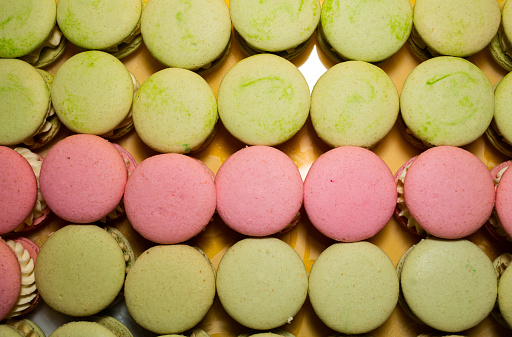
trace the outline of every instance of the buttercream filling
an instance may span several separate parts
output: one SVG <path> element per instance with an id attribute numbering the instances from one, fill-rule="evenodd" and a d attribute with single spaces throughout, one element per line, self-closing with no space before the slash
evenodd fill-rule
<path id="1" fill-rule="evenodd" d="M 40 172 L 42 164 L 42 160 L 39 156 L 28 149 L 24 148 L 15 148 L 13 149 L 26 159 L 30 165 L 33 171 L 36 178 L 37 184 L 37 196 L 35 204 L 30 215 L 26 218 L 24 222 L 13 231 L 21 231 L 25 226 L 32 226 L 33 220 L 43 215 L 43 211 L 47 206 L 45 199 L 44 199 L 40 189 L 39 180 Z"/>
<path id="2" fill-rule="evenodd" d="M 62 34 L 58 27 L 54 26 L 53 30 L 43 44 L 30 53 L 19 58 L 31 64 L 35 64 L 39 59 L 43 48 L 56 48 L 60 43 L 62 38 Z"/>
<path id="3" fill-rule="evenodd" d="M 34 263 L 29 253 L 21 244 L 8 239 L 6 242 L 14 251 L 20 264 L 21 274 L 21 285 L 20 294 L 16 303 L 6 318 L 9 318 L 20 315 L 23 311 L 30 307 L 32 301 L 36 296 L 37 289 L 36 286 L 34 272 Z"/>
<path id="4" fill-rule="evenodd" d="M 512 255 L 508 253 L 505 253 L 499 256 L 499 263 L 495 263 L 495 269 L 498 279 L 498 280 L 510 264 L 512 261 Z"/>
<path id="5" fill-rule="evenodd" d="M 123 239 L 118 236 L 115 232 L 110 232 L 111 236 L 117 241 L 119 246 L 123 252 L 124 259 L 126 264 L 126 273 L 128 273 L 129 269 L 129 267 L 128 267 L 131 263 L 130 258 L 130 254 L 128 254 L 127 250 L 129 249 L 127 245 L 123 242 Z"/>
<path id="6" fill-rule="evenodd" d="M 405 202 L 404 191 L 404 183 L 406 174 L 412 163 L 406 165 L 398 178 L 397 185 L 397 194 L 398 192 L 397 200 L 397 204 L 400 210 L 399 216 L 407 218 L 407 227 L 415 230 L 420 235 L 426 232 L 418 223 L 411 214 Z"/>
<path id="7" fill-rule="evenodd" d="M 491 214 L 489 219 L 489 223 L 494 227 L 496 233 L 503 237 L 505 237 L 508 241 L 512 242 L 512 237 L 506 233 L 501 224 L 501 222 L 498 216 L 496 209 L 494 208 Z M 493 179 L 494 181 L 495 189 L 497 189 L 497 187 L 500 181 L 502 176 L 504 173 L 508 168 L 508 166 L 502 169 L 497 173 L 497 177 Z"/>

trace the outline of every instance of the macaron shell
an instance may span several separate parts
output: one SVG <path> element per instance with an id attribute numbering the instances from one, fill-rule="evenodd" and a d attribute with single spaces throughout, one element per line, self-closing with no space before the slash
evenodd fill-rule
<path id="1" fill-rule="evenodd" d="M 393 176 L 387 164 L 374 153 L 363 148 L 350 146 L 343 146 L 326 152 L 313 163 L 304 182 L 304 204 L 306 212 L 313 225 L 326 236 L 339 241 L 350 242 L 367 239 L 378 233 L 389 221 L 395 209 L 397 192 Z"/>
<path id="2" fill-rule="evenodd" d="M 67 323 L 60 327 L 50 334 L 50 337 L 109 337 L 117 337 L 114 333 L 105 327 L 99 324 L 94 322 L 82 321 L 73 322 Z"/>
<path id="3" fill-rule="evenodd" d="M 496 211 L 500 220 L 502 227 L 506 231 L 508 235 L 512 235 L 512 214 L 511 210 L 512 190 L 512 170 L 507 169 L 503 174 L 499 183 L 496 190 Z"/>
<path id="4" fill-rule="evenodd" d="M 14 328 L 10 326 L 3 324 L 1 325 L 0 326 L 0 336 L 5 337 L 21 337 L 20 333 Z"/>
<path id="5" fill-rule="evenodd" d="M 41 169 L 40 184 L 42 194 L 51 210 L 60 217 L 70 222 L 83 223 L 88 223 L 96 221 L 110 213 L 119 203 L 122 199 L 127 178 L 127 170 L 126 165 L 122 157 L 115 147 L 105 139 L 92 135 L 73 135 L 64 139 L 53 146 L 46 156 Z"/>
<path id="6" fill-rule="evenodd" d="M 494 184 L 488 169 L 475 155 L 461 148 L 442 146 L 427 150 L 417 157 L 409 169 L 405 178 L 404 189 L 405 201 L 414 219 L 430 234 L 438 237 L 450 239 L 462 238 L 475 232 L 487 221 L 494 207 Z"/>
<path id="7" fill-rule="evenodd" d="M 500 134 L 508 144 L 512 143 L 512 107 L 512 75 L 507 74 L 497 85 L 494 93 L 495 95 L 495 99 L 494 122 L 496 123 L 496 127 Z"/>
<path id="8" fill-rule="evenodd" d="M 0 320 L 4 319 L 16 303 L 18 299 L 21 287 L 21 272 L 18 260 L 13 250 L 0 238 L 0 259 L 2 262 L 0 265 L 0 278 L 3 282 L 0 282 Z"/>
<path id="9" fill-rule="evenodd" d="M 512 268 L 507 268 L 501 276 L 499 280 L 498 287 L 498 296 L 497 301 L 499 308 L 501 314 L 508 325 L 512 327 Z"/>
<path id="10" fill-rule="evenodd" d="M 5 234 L 10 232 L 22 224 L 32 211 L 37 198 L 37 183 L 36 178 L 28 161 L 15 151 L 4 146 L 0 146 L 0 176 L 2 176 L 0 183 L 0 213 L 2 215 L 0 221 L 0 234 Z"/>

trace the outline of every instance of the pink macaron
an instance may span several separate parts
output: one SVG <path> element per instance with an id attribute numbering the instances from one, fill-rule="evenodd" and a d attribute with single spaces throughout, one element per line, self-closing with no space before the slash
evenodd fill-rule
<path id="1" fill-rule="evenodd" d="M 343 146 L 328 151 L 314 161 L 306 177 L 304 184 L 304 207 L 311 222 L 319 231 L 328 237 L 338 241 L 347 242 L 353 242 L 367 239 L 378 233 L 388 222 L 392 216 L 396 202 L 396 187 L 392 172 L 384 161 L 374 153 L 364 148 L 351 146 Z"/>
<path id="2" fill-rule="evenodd" d="M 266 146 L 250 146 L 242 149 L 233 154 L 222 164 L 217 173 L 215 181 L 217 196 L 217 211 L 224 223 L 237 232 L 250 236 L 266 236 L 280 232 L 293 225 L 297 222 L 303 198 L 303 182 L 299 171 L 293 160 L 280 150 Z"/>
<path id="3" fill-rule="evenodd" d="M 512 165 L 512 161 L 507 161 L 500 164 L 491 170 L 491 174 L 496 184 L 495 219 L 496 220 L 492 227 L 487 226 L 491 233 L 502 241 L 506 241 L 510 243 L 512 240 L 512 182 L 512 170 L 509 170 L 510 165 Z M 492 216 L 491 218 L 488 224 L 492 223 Z"/>
<path id="4" fill-rule="evenodd" d="M 216 203 L 216 192 L 211 170 L 199 160 L 182 154 L 162 154 L 147 158 L 140 163 L 130 176 L 127 183 L 124 198 L 124 203 L 127 217 L 136 231 L 148 240 L 161 244 L 172 244 L 185 241 L 200 233 L 210 221 L 215 211 Z"/>
<path id="5" fill-rule="evenodd" d="M 53 212 L 64 220 L 76 223 L 91 223 L 103 219 L 117 207 L 122 199 L 128 175 L 127 164 L 120 153 L 113 144 L 98 136 L 82 134 L 77 134 L 66 138 L 55 144 L 46 156 L 41 169 L 40 184 L 42 193 L 48 205 Z"/>
<path id="6" fill-rule="evenodd" d="M 460 148 L 451 146 L 439 146 L 427 150 L 404 164 L 396 173 L 398 196 L 397 218 L 401 224 L 410 229 L 414 228 L 419 236 L 428 234 L 445 239 L 456 239 L 465 237 L 477 231 L 488 219 L 493 209 L 495 198 L 494 185 L 489 171 L 479 158 L 470 152 Z"/>

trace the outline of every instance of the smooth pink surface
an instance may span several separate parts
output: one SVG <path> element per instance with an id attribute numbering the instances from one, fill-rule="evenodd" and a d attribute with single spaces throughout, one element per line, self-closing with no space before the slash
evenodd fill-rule
<path id="1" fill-rule="evenodd" d="M 32 169 L 28 161 L 15 151 L 7 147 L 0 146 L 0 220 L 0 235 L 8 233 L 12 231 L 22 223 L 32 211 L 37 198 L 37 181 Z"/>
<path id="2" fill-rule="evenodd" d="M 386 163 L 374 153 L 364 148 L 348 146 L 333 149 L 323 154 L 312 164 L 304 183 L 304 204 L 306 212 L 313 225 L 326 236 L 339 241 L 350 242 L 368 239 L 378 233 L 387 223 L 393 214 L 396 204 L 397 193 L 393 175 Z"/>
<path id="3" fill-rule="evenodd" d="M 503 174 L 499 183 L 496 190 L 496 211 L 500 220 L 501 224 L 503 228 L 509 236 L 512 236 L 512 171 L 510 166 Z M 508 162 L 508 166 L 512 163 Z"/>
<path id="4" fill-rule="evenodd" d="M 80 134 L 68 137 L 59 142 L 50 150 L 46 156 L 41 169 L 40 182 L 41 191 L 50 209 L 58 216 L 68 221 L 76 223 L 89 223 L 99 220 L 113 210 L 121 201 L 127 179 L 127 169 L 124 160 L 116 148 L 106 140 L 97 136 Z"/>
<path id="5" fill-rule="evenodd" d="M 18 260 L 13 250 L 0 238 L 0 313 L 0 321 L 4 319 L 7 314 L 8 314 L 15 304 L 18 298 L 21 286 L 21 272 Z"/>
<path id="6" fill-rule="evenodd" d="M 495 197 L 494 184 L 488 169 L 475 155 L 458 147 L 446 146 L 442 146 L 429 149 L 418 156 L 409 169 L 405 178 L 404 193 L 406 204 L 415 220 L 430 234 L 437 237 L 449 239 L 462 238 L 475 232 L 487 221 L 493 209 Z"/>
<path id="7" fill-rule="evenodd" d="M 210 172 L 200 163 L 196 159 L 180 154 L 162 154 L 150 157 L 141 162 L 130 176 L 127 183 L 124 199 L 124 203 L 127 216 L 135 230 L 148 240 L 162 244 L 171 244 L 185 241 L 200 233 L 210 221 L 215 211 L 216 201 L 215 187 Z"/>
<path id="8" fill-rule="evenodd" d="M 241 149 L 226 160 L 219 169 L 216 176 L 215 183 L 217 194 L 217 211 L 225 223 L 234 230 L 245 235 L 254 236 L 267 236 L 281 231 L 291 224 L 301 208 L 303 197 L 303 185 L 300 173 L 294 162 L 284 153 L 272 147 L 264 146 L 252 146 Z"/>

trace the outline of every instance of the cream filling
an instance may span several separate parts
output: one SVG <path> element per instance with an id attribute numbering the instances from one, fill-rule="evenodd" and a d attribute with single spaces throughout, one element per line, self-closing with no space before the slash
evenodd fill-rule
<path id="1" fill-rule="evenodd" d="M 34 262 L 30 256 L 29 252 L 19 243 L 10 240 L 5 241 L 15 252 L 21 268 L 21 285 L 20 294 L 16 303 L 6 318 L 9 318 L 20 315 L 23 311 L 30 307 L 32 301 L 36 296 L 37 289 L 36 286 L 34 272 Z"/>
<path id="2" fill-rule="evenodd" d="M 497 233 L 501 236 L 505 237 L 508 241 L 512 242 L 512 237 L 506 233 L 502 226 L 495 208 L 494 208 L 489 218 L 489 222 L 494 228 L 496 232 Z M 508 166 L 502 169 L 497 173 L 497 177 L 494 180 L 495 189 L 497 189 L 497 187 L 501 179 L 501 178 L 504 173 L 508 168 Z"/>
<path id="3" fill-rule="evenodd" d="M 398 178 L 397 185 L 397 192 L 398 194 L 397 199 L 397 203 L 400 210 L 399 216 L 407 218 L 407 227 L 410 228 L 415 229 L 417 233 L 421 235 L 426 232 L 425 231 L 412 216 L 405 202 L 404 193 L 404 183 L 406 174 L 412 163 L 410 163 L 405 167 Z"/>
<path id="4" fill-rule="evenodd" d="M 126 265 L 126 274 L 128 273 L 129 269 L 128 265 L 130 264 L 130 255 L 127 253 L 128 247 L 123 241 L 123 239 L 118 236 L 115 232 L 110 232 L 111 236 L 116 240 L 123 253 L 123 255 Z"/>
<path id="5" fill-rule="evenodd" d="M 43 211 L 47 206 L 46 202 L 42 195 L 40 188 L 39 181 L 40 172 L 42 164 L 41 158 L 36 154 L 29 150 L 25 148 L 15 148 L 13 149 L 26 159 L 29 163 L 35 175 L 37 183 L 37 196 L 35 204 L 31 213 L 20 226 L 17 227 L 14 231 L 16 232 L 22 230 L 26 226 L 32 226 L 33 220 L 43 215 Z"/>
<path id="6" fill-rule="evenodd" d="M 53 48 L 57 47 L 60 43 L 62 38 L 62 33 L 56 25 L 50 34 L 43 44 L 30 53 L 19 58 L 31 64 L 36 63 L 39 59 L 43 48 L 48 47 Z"/>

